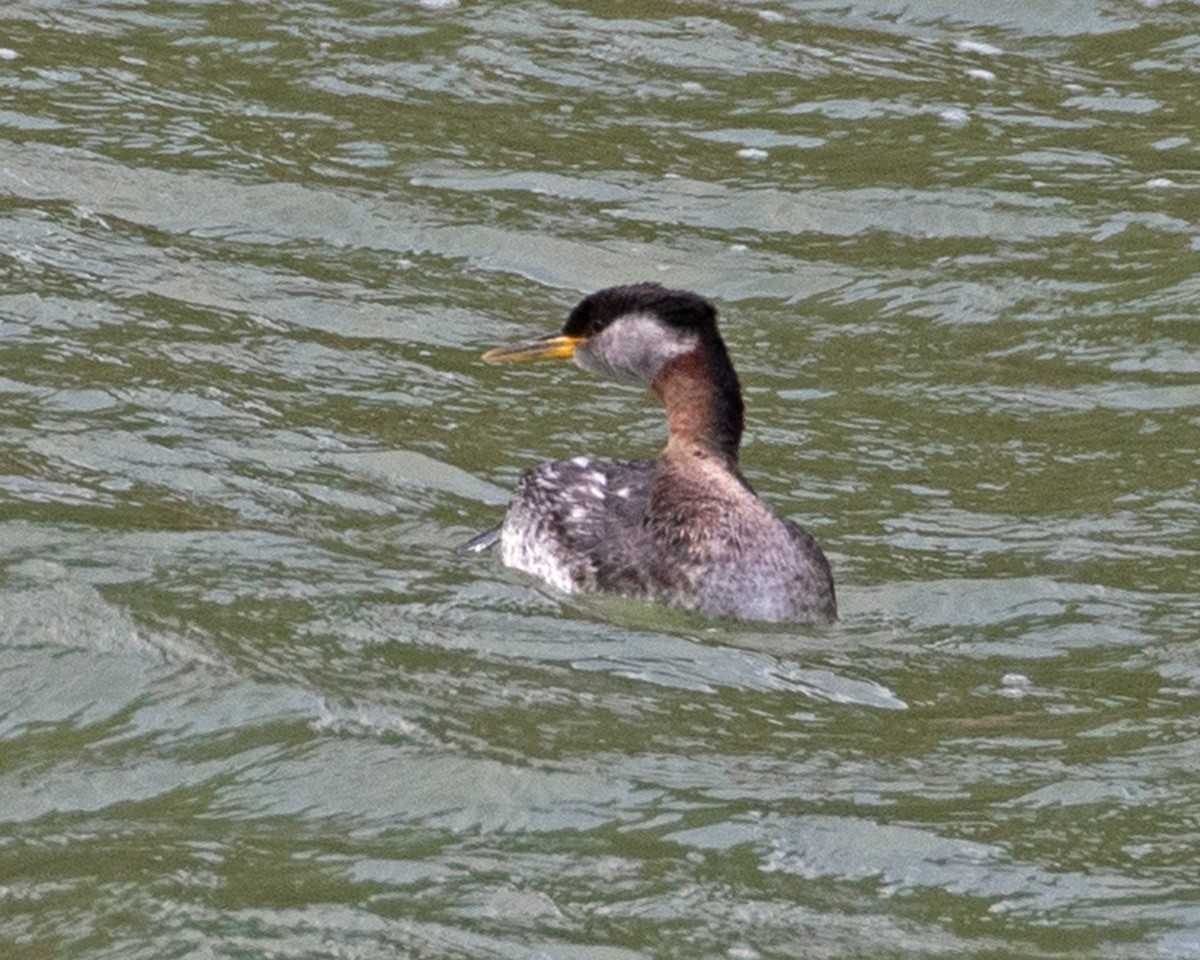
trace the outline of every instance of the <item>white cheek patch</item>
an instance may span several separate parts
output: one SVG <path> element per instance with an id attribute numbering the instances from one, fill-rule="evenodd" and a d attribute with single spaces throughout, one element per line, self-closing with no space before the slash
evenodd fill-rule
<path id="1" fill-rule="evenodd" d="M 635 312 L 620 316 L 606 328 L 575 350 L 575 361 L 581 368 L 590 372 L 647 386 L 668 362 L 693 350 L 699 341 L 697 335 L 664 324 L 656 315 L 646 312 Z"/>

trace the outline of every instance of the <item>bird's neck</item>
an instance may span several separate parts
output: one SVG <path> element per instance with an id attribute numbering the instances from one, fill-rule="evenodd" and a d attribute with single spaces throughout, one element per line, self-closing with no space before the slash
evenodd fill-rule
<path id="1" fill-rule="evenodd" d="M 666 454 L 681 457 L 719 456 L 730 470 L 737 471 L 739 447 L 744 423 L 744 408 L 738 380 L 723 343 L 718 340 L 714 343 L 702 343 L 695 349 L 669 362 L 654 379 L 651 387 L 665 404 L 669 431 Z"/>

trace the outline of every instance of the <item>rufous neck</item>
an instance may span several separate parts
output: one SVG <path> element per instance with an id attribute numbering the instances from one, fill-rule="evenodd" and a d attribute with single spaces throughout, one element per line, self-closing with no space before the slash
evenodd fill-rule
<path id="1" fill-rule="evenodd" d="M 723 458 L 730 469 L 737 470 L 738 452 L 744 424 L 744 407 L 737 377 L 723 344 L 719 340 L 715 343 L 702 343 L 695 349 L 669 362 L 654 379 L 651 387 L 665 405 L 669 427 L 668 452 L 680 455 L 702 456 L 715 454 Z"/>

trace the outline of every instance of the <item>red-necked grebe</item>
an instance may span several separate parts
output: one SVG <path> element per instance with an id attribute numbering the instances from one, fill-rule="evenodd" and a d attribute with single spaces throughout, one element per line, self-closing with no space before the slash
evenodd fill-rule
<path id="1" fill-rule="evenodd" d="M 565 592 L 600 592 L 642 597 L 713 616 L 765 621 L 830 621 L 836 618 L 835 592 L 829 564 L 812 536 L 795 523 L 778 517 L 757 497 L 738 468 L 738 451 L 743 428 L 743 403 L 738 379 L 717 328 L 715 307 L 698 295 L 649 283 L 604 289 L 583 299 L 571 312 L 560 335 L 490 351 L 482 358 L 490 363 L 569 358 L 586 371 L 650 387 L 666 406 L 669 440 L 654 462 L 602 462 L 585 457 L 541 463 L 526 473 L 518 485 L 499 533 L 503 563 L 534 575 Z"/>

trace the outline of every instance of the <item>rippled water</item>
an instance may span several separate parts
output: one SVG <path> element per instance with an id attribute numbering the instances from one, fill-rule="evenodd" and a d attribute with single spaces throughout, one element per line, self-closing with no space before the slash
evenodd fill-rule
<path id="1" fill-rule="evenodd" d="M 1199 36 L 1192 4 L 686 3 L 651 11 L 634 4 L 15 2 L 0 13 L 0 794 L 0 943 L 5 957 L 545 957 L 597 960 L 680 957 L 1200 957 L 1200 481 Z M 763 496 L 817 533 L 836 567 L 843 619 L 828 629 L 715 625 L 631 602 L 562 597 L 454 546 L 496 520 L 519 473 L 537 459 L 581 453 L 648 456 L 662 439 L 661 412 L 637 392 L 565 369 L 485 368 L 484 348 L 555 328 L 582 292 L 648 278 L 714 297 L 750 404 L 744 467 Z"/>

